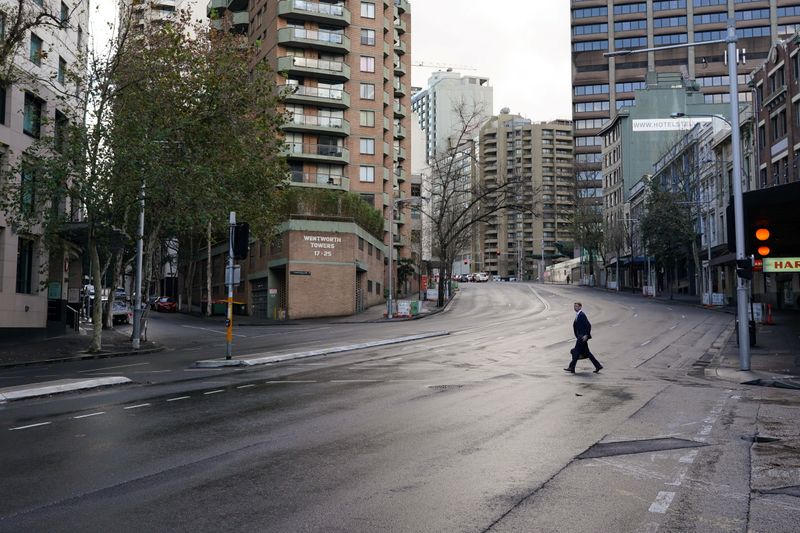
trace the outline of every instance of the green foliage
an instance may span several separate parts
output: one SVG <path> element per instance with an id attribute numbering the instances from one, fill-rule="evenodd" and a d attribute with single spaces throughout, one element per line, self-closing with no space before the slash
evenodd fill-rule
<path id="1" fill-rule="evenodd" d="M 367 203 L 357 194 L 343 191 L 302 187 L 288 187 L 284 194 L 283 216 L 286 220 L 292 215 L 337 217 L 351 219 L 369 233 L 382 241 L 384 228 L 384 220 L 382 214 Z"/>
<path id="2" fill-rule="evenodd" d="M 397 268 L 398 288 L 403 286 L 407 280 L 413 276 L 415 272 L 414 261 L 410 258 L 400 258 L 397 262 Z"/>
<path id="3" fill-rule="evenodd" d="M 650 184 L 650 189 L 647 204 L 647 210 L 642 220 L 641 227 L 642 235 L 648 253 L 654 255 L 659 263 L 664 266 L 672 266 L 679 260 L 686 257 L 696 236 L 694 230 L 691 217 L 684 193 L 673 193 L 662 189 L 654 179 Z"/>

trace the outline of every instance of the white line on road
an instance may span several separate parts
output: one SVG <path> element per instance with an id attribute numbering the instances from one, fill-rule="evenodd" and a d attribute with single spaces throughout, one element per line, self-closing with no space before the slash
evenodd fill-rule
<path id="1" fill-rule="evenodd" d="M 83 415 L 79 415 L 72 418 L 74 419 L 79 419 L 91 417 L 98 416 L 105 414 L 105 412 L 100 411 L 102 412 L 96 412 Z"/>
<path id="2" fill-rule="evenodd" d="M 266 384 L 294 384 L 313 383 L 317 383 L 317 381 L 315 380 L 277 380 L 273 381 L 267 381 Z"/>
<path id="3" fill-rule="evenodd" d="M 648 340 L 641 344 L 641 346 L 645 346 L 651 342 L 652 342 L 652 338 L 651 340 Z"/>
<path id="4" fill-rule="evenodd" d="M 681 463 L 685 463 L 689 464 L 693 463 L 698 453 L 698 450 L 692 450 L 685 455 L 680 458 L 679 460 Z"/>
<path id="5" fill-rule="evenodd" d="M 43 426 L 52 424 L 49 421 L 48 422 L 44 422 L 22 426 L 17 427 L 9 428 L 10 431 L 22 430 L 27 429 Z"/>
<path id="6" fill-rule="evenodd" d="M 708 436 L 711 432 L 714 426 L 710 425 L 704 425 L 702 429 L 700 430 L 699 434 L 703 436 Z"/>
<path id="7" fill-rule="evenodd" d="M 674 309 L 671 307 L 667 307 L 668 310 L 672 311 Z"/>
<path id="8" fill-rule="evenodd" d="M 188 328 L 207 331 L 215 333 L 224 334 L 228 333 L 227 332 L 223 330 L 218 330 L 207 328 L 195 326 L 183 325 L 183 327 Z M 234 333 L 233 335 L 235 336 L 242 337 L 246 337 L 248 336 L 244 335 Z"/>
<path id="9" fill-rule="evenodd" d="M 668 329 L 672 330 L 676 329 L 677 325 L 674 325 Z"/>
<path id="10" fill-rule="evenodd" d="M 143 403 L 145 404 L 141 404 L 125 407 L 124 410 L 130 410 L 145 407 L 152 405 L 149 403 Z"/>
<path id="11" fill-rule="evenodd" d="M 204 395 L 208 395 L 220 393 L 224 392 L 224 389 L 220 389 L 216 390 L 210 391 L 203 393 Z"/>
<path id="12" fill-rule="evenodd" d="M 245 385 L 241 385 L 236 387 L 238 389 L 243 389 L 248 388 L 255 387 L 255 384 L 249 384 Z"/>
<path id="13" fill-rule="evenodd" d="M 665 485 L 672 486 L 680 486 L 688 473 L 688 466 L 684 466 L 680 468 L 672 482 L 665 483 Z"/>
<path id="14" fill-rule="evenodd" d="M 79 371 L 79 373 L 93 373 L 113 369 L 133 367 L 147 365 L 151 364 L 148 362 L 142 362 L 144 363 L 127 364 L 125 365 L 111 366 L 95 369 Z"/>
<path id="15" fill-rule="evenodd" d="M 635 318 L 638 317 L 638 313 L 636 313 L 632 316 Z"/>
<path id="16" fill-rule="evenodd" d="M 191 397 L 189 396 L 180 396 L 182 397 L 177 397 L 168 399 L 165 401 L 170 402 L 182 400 L 188 399 Z"/>
<path id="17" fill-rule="evenodd" d="M 675 495 L 675 492 L 660 491 L 657 496 L 655 501 L 650 505 L 649 511 L 655 513 L 665 513 L 669 507 Z"/>
<path id="18" fill-rule="evenodd" d="M 348 379 L 346 380 L 331 380 L 330 383 L 372 383 L 381 381 L 382 380 L 360 379 Z"/>

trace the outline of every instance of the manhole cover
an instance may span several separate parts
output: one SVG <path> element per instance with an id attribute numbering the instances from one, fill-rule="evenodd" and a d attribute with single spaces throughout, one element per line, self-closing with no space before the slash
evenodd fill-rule
<path id="1" fill-rule="evenodd" d="M 674 438 L 660 438 L 656 439 L 652 439 L 612 442 L 596 444 L 583 453 L 578 456 L 578 459 L 583 459 L 633 454 L 676 449 L 706 446 L 708 444 L 689 440 Z"/>

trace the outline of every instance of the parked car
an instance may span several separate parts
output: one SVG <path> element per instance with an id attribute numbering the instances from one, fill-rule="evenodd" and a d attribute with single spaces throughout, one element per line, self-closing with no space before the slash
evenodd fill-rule
<path id="1" fill-rule="evenodd" d="M 170 297 L 160 297 L 156 303 L 156 311 L 161 312 L 177 312 L 177 303 L 175 299 Z"/>
<path id="2" fill-rule="evenodd" d="M 132 316 L 133 314 L 129 305 L 123 300 L 114 300 L 112 304 L 112 322 L 115 324 L 121 323 L 130 324 L 132 321 Z"/>
<path id="3" fill-rule="evenodd" d="M 148 301 L 147 304 L 150 310 L 154 311 L 155 309 L 156 311 L 156 305 L 158 301 L 159 301 L 161 297 L 157 296 L 151 296 Z"/>
<path id="4" fill-rule="evenodd" d="M 492 281 L 494 282 L 498 282 L 501 281 L 501 277 L 498 275 L 493 275 L 492 277 Z"/>
<path id="5" fill-rule="evenodd" d="M 489 277 L 487 273 L 483 272 L 479 272 L 474 275 L 474 277 L 475 281 L 480 282 L 487 282 L 489 281 Z"/>

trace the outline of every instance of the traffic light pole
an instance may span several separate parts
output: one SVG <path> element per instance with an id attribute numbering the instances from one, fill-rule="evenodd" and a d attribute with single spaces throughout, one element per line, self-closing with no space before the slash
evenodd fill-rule
<path id="1" fill-rule="evenodd" d="M 232 358 L 233 301 L 234 277 L 234 231 L 236 224 L 236 212 L 230 212 L 229 227 L 229 250 L 226 274 L 226 279 L 228 291 L 227 302 L 226 339 L 226 359 L 229 360 Z M 210 298 L 208 305 L 211 305 Z"/>
<path id="2" fill-rule="evenodd" d="M 727 56 L 729 76 L 729 93 L 731 108 L 731 137 L 732 147 L 734 218 L 737 261 L 745 258 L 743 195 L 741 179 L 741 150 L 738 87 L 735 20 L 731 18 L 728 22 L 727 31 Z M 740 370 L 745 371 L 750 370 L 750 349 L 748 310 L 748 296 L 747 287 L 743 278 L 737 276 L 737 311 Z"/>

